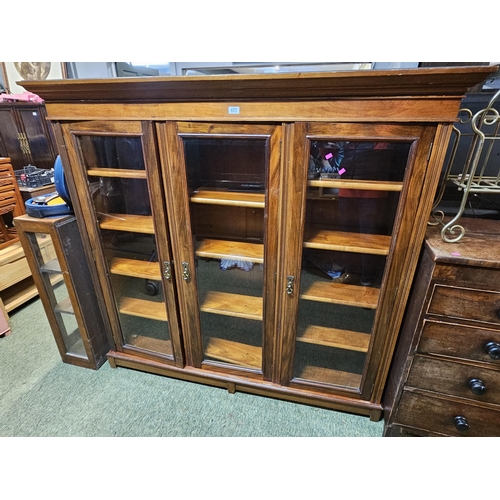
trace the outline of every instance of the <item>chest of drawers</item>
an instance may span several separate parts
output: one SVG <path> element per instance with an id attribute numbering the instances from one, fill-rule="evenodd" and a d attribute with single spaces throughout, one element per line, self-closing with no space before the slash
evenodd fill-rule
<path id="1" fill-rule="evenodd" d="M 500 221 L 466 219 L 462 222 L 468 234 L 459 242 L 453 244 L 442 242 L 438 227 L 430 227 L 427 232 L 416 281 L 413 288 L 384 397 L 385 436 L 421 435 L 428 436 L 500 436 Z"/>

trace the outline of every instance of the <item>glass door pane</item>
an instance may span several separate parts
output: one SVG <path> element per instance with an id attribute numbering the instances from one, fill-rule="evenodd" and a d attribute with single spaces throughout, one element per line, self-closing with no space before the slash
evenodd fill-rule
<path id="1" fill-rule="evenodd" d="M 293 372 L 293 378 L 321 384 L 329 384 L 355 389 L 359 388 L 366 361 L 388 254 L 400 195 L 411 146 L 410 142 L 398 142 L 311 140 L 309 144 L 309 160 L 308 181 L 298 315 L 298 324 Z"/>
<path id="2" fill-rule="evenodd" d="M 147 175 L 144 158 L 141 137 L 113 135 L 88 135 L 76 135 L 80 157 L 85 167 L 93 205 L 97 218 L 113 296 L 119 316 L 124 345 L 135 349 L 157 353 L 167 357 L 173 356 L 162 275 L 167 279 L 170 273 L 169 264 L 159 260 L 157 244 L 149 194 Z"/>
<path id="3" fill-rule="evenodd" d="M 183 138 L 189 195 L 192 235 L 196 260 L 196 279 L 204 360 L 226 364 L 245 369 L 262 371 L 265 279 L 266 209 L 266 188 L 270 156 L 269 137 L 187 137 Z"/>
<path id="4" fill-rule="evenodd" d="M 43 282 L 44 288 L 43 294 L 47 300 L 58 328 L 55 337 L 58 342 L 63 344 L 62 352 L 89 361 L 88 355 L 66 285 L 64 281 L 61 266 L 54 250 L 51 236 L 46 233 L 27 232 L 26 237 L 29 243 Z"/>

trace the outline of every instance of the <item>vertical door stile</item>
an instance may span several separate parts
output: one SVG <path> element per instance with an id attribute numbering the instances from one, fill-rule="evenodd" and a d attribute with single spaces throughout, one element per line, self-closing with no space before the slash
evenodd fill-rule
<path id="1" fill-rule="evenodd" d="M 286 177 L 283 215 L 284 225 L 281 252 L 283 263 L 278 281 L 279 299 L 282 305 L 281 311 L 280 328 L 281 347 L 280 358 L 280 384 L 288 385 L 292 377 L 295 346 L 295 337 L 298 309 L 298 301 L 300 286 L 300 265 L 302 254 L 302 234 L 304 227 L 304 218 L 307 172 L 306 123 L 295 123 L 288 126 L 284 142 L 285 166 L 284 178 Z M 291 294 L 287 293 L 288 276 L 294 276 L 294 288 Z"/>
<path id="2" fill-rule="evenodd" d="M 160 151 L 163 173 L 163 183 L 167 206 L 167 211 L 172 240 L 173 262 L 173 267 L 179 298 L 179 305 L 187 365 L 200 368 L 203 357 L 203 350 L 199 334 L 200 324 L 195 275 L 195 266 L 193 244 L 191 240 L 191 225 L 185 165 L 182 142 L 178 136 L 177 125 L 173 122 L 167 122 L 157 125 Z M 186 267 L 186 262 L 190 277 L 186 279 L 184 272 Z"/>
<path id="3" fill-rule="evenodd" d="M 263 343 L 263 371 L 265 380 L 275 380 L 274 372 L 275 354 L 275 317 L 277 296 L 276 292 L 279 256 L 279 213 L 280 181 L 282 157 L 281 153 L 283 132 L 281 126 L 275 126 L 270 137 L 270 144 L 268 180 L 268 185 L 266 197 L 266 208 L 267 218 L 264 223 L 267 224 L 264 259 L 266 272 L 266 276 L 264 280 L 264 288 L 263 315 L 264 321 L 263 330 L 264 334 Z"/>
<path id="4" fill-rule="evenodd" d="M 170 243 L 170 228 L 165 214 L 169 212 L 165 209 L 165 199 L 163 190 L 161 184 L 161 176 L 159 159 L 155 145 L 153 126 L 151 122 L 143 122 L 142 125 L 144 139 L 143 143 L 148 183 L 148 189 L 154 206 L 152 212 L 157 243 L 158 260 L 163 271 L 165 261 L 169 264 L 172 260 L 172 249 Z M 184 366 L 183 354 L 181 341 L 174 282 L 172 279 L 166 279 L 162 271 L 162 281 L 164 285 L 165 299 L 174 355 L 175 360 L 178 367 Z"/>
<path id="5" fill-rule="evenodd" d="M 97 271 L 99 281 L 103 292 L 104 304 L 106 312 L 104 316 L 109 322 L 115 346 L 121 349 L 123 344 L 120 332 L 119 320 L 113 302 L 112 292 L 108 280 L 108 272 L 104 263 L 105 259 L 99 243 L 100 238 L 93 213 L 90 209 L 92 202 L 88 188 L 86 176 L 77 151 L 77 140 L 71 130 L 71 124 L 57 124 L 56 133 L 60 146 L 64 144 L 64 148 L 60 147 L 61 155 L 64 164 L 72 166 L 65 171 L 71 196 L 76 196 L 78 203 L 74 203 L 76 212 L 80 219 L 84 221 L 85 227 L 85 232 L 88 236 Z"/>

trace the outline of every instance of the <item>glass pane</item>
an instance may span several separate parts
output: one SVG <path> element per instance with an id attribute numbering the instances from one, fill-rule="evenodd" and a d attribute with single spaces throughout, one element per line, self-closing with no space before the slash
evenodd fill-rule
<path id="1" fill-rule="evenodd" d="M 314 141 L 310 143 L 309 177 L 300 286 L 299 313 L 294 369 L 294 378 L 352 388 L 359 388 L 375 319 L 375 315 L 399 199 L 411 144 L 397 142 L 337 141 Z"/>
<path id="2" fill-rule="evenodd" d="M 201 329 L 205 359 L 249 369 L 262 370 L 264 267 L 265 214 L 265 188 L 268 160 L 268 146 L 266 138 L 184 138 L 184 144 L 190 194 L 190 207 L 197 266 L 196 275 L 200 311 Z"/>
<path id="3" fill-rule="evenodd" d="M 80 136 L 80 151 L 86 168 L 94 206 L 98 217 L 104 250 L 110 273 L 110 280 L 119 316 L 124 344 L 173 357 L 160 266 L 158 259 L 156 242 L 141 141 L 140 137 Z"/>
<path id="4" fill-rule="evenodd" d="M 50 235 L 38 233 L 27 233 L 32 249 L 42 275 L 47 296 L 58 325 L 59 335 L 63 342 L 66 353 L 86 359 L 88 358 L 73 308 L 63 276 L 61 272 L 61 268 L 55 253 Z"/>

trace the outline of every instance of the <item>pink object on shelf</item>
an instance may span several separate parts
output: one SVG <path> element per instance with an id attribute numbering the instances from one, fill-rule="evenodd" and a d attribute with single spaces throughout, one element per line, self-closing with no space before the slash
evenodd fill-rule
<path id="1" fill-rule="evenodd" d="M 44 103 L 43 99 L 34 93 L 25 91 L 25 92 L 17 94 L 8 94 L 4 93 L 0 94 L 0 102 L 9 101 L 20 101 L 29 102 Z"/>
<path id="2" fill-rule="evenodd" d="M 341 174 L 345 173 L 346 170 L 343 168 L 338 171 L 339 175 L 343 175 Z"/>

